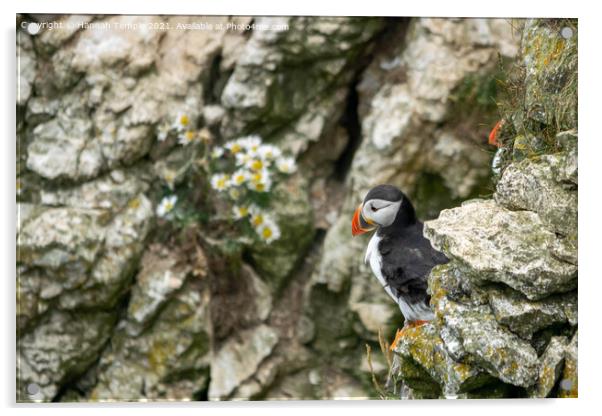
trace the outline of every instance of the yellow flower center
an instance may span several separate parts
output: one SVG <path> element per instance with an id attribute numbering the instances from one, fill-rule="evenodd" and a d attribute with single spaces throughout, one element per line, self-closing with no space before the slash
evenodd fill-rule
<path id="1" fill-rule="evenodd" d="M 189 119 L 187 115 L 183 115 L 181 116 L 179 121 L 181 125 L 186 126 L 188 125 L 189 121 Z"/>
<path id="2" fill-rule="evenodd" d="M 225 178 L 221 178 L 217 180 L 217 184 L 216 185 L 218 189 L 221 189 L 225 187 L 226 185 L 226 180 Z"/>
<path id="3" fill-rule="evenodd" d="M 243 183 L 245 179 L 244 175 L 240 174 L 238 175 L 236 175 L 234 179 L 236 184 L 239 185 Z"/>
<path id="4" fill-rule="evenodd" d="M 263 216 L 259 214 L 257 215 L 256 215 L 252 218 L 252 222 L 254 226 L 258 226 L 262 224 L 263 222 Z"/>
<path id="5" fill-rule="evenodd" d="M 265 189 L 265 185 L 260 183 L 258 184 L 256 184 L 256 190 L 260 192 L 263 192 Z"/>
<path id="6" fill-rule="evenodd" d="M 238 144 L 233 144 L 230 149 L 230 151 L 234 154 L 235 154 L 241 151 L 242 149 L 240 145 Z"/>
<path id="7" fill-rule="evenodd" d="M 253 160 L 250 165 L 251 169 L 257 171 L 262 169 L 263 167 L 263 163 L 261 160 L 255 159 L 257 160 Z"/>
<path id="8" fill-rule="evenodd" d="M 262 230 L 262 234 L 263 238 L 268 239 L 272 236 L 273 233 L 271 229 L 267 227 Z"/>
<path id="9" fill-rule="evenodd" d="M 187 131 L 185 134 L 185 139 L 190 142 L 191 141 L 194 139 L 194 132 L 190 131 Z"/>
<path id="10" fill-rule="evenodd" d="M 244 207 L 240 207 L 238 210 L 241 217 L 247 216 L 248 214 L 248 208 Z"/>
<path id="11" fill-rule="evenodd" d="M 171 211 L 173 208 L 174 207 L 172 203 L 171 202 L 167 202 L 165 205 L 165 210 L 167 211 Z"/>

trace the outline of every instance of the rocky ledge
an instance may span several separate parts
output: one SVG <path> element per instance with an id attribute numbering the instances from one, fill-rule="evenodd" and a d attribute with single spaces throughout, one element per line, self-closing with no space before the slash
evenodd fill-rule
<path id="1" fill-rule="evenodd" d="M 451 262 L 433 269 L 429 278 L 430 302 L 437 318 L 429 324 L 406 331 L 396 348 L 390 377 L 395 383 L 402 381 L 406 397 L 577 397 L 577 141 L 576 120 L 566 116 L 574 113 L 576 102 L 573 89 L 576 37 L 564 39 L 554 32 L 555 28 L 549 21 L 529 21 L 523 30 L 522 59 L 528 70 L 523 78 L 520 98 L 523 106 L 504 115 L 504 127 L 500 131 L 498 156 L 502 161 L 493 199 L 469 200 L 458 207 L 442 211 L 437 219 L 425 223 L 425 233 L 434 247 L 444 252 Z M 554 85 L 553 103 L 542 101 L 542 91 Z M 545 60 L 550 65 L 539 65 Z"/>

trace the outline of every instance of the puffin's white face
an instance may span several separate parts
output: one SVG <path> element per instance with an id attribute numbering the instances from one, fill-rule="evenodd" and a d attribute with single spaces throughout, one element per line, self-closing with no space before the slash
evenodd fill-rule
<path id="1" fill-rule="evenodd" d="M 392 224 L 396 217 L 401 204 L 402 200 L 394 202 L 381 199 L 373 199 L 366 201 L 362 208 L 361 214 L 365 220 L 369 223 L 375 224 L 379 226 L 386 227 Z"/>

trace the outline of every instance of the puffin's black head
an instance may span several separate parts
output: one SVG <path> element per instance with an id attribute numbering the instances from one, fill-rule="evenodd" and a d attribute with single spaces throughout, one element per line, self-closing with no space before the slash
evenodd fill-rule
<path id="1" fill-rule="evenodd" d="M 378 185 L 370 190 L 364 199 L 363 203 L 359 205 L 354 214 L 352 222 L 352 235 L 355 236 L 373 230 L 378 227 L 388 227 L 394 224 L 402 226 L 416 222 L 414 209 L 411 203 L 402 191 L 391 185 Z"/>

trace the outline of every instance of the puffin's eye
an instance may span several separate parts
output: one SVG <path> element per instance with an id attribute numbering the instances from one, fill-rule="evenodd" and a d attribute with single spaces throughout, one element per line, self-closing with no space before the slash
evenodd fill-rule
<path id="1" fill-rule="evenodd" d="M 378 212 L 376 211 L 380 210 L 373 205 L 371 205 L 371 210 L 374 212 Z"/>

